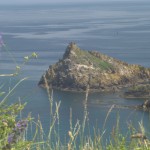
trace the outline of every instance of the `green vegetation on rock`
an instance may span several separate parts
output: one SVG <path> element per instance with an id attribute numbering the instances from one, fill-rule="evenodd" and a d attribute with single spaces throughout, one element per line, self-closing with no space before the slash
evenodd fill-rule
<path id="1" fill-rule="evenodd" d="M 81 64 L 90 65 L 92 65 L 96 68 L 100 68 L 102 70 L 109 70 L 113 68 L 113 65 L 101 59 L 100 59 L 97 57 L 93 55 L 88 51 L 83 50 L 79 50 L 75 53 L 77 54 L 76 61 Z"/>

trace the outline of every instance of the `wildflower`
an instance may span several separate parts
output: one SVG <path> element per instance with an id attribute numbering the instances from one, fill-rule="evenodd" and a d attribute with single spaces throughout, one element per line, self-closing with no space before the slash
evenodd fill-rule
<path id="1" fill-rule="evenodd" d="M 27 121 L 26 120 L 22 120 L 18 122 L 17 122 L 15 130 L 20 133 L 24 131 L 27 126 Z"/>
<path id="2" fill-rule="evenodd" d="M 29 56 L 25 56 L 24 59 L 26 61 L 30 60 L 29 59 Z"/>
<path id="3" fill-rule="evenodd" d="M 16 70 L 19 71 L 20 70 L 20 66 L 16 66 Z"/>
<path id="4" fill-rule="evenodd" d="M 15 126 L 15 128 L 14 128 L 12 133 L 8 136 L 8 143 L 10 144 L 14 143 L 18 140 L 19 140 L 21 136 L 24 132 L 27 126 L 27 122 L 28 124 L 27 120 L 20 120 L 22 121 L 18 121 Z"/>
<path id="5" fill-rule="evenodd" d="M 0 47 L 4 46 L 4 44 L 1 33 L 0 34 Z"/>
<path id="6" fill-rule="evenodd" d="M 8 138 L 8 143 L 10 144 L 15 142 L 15 134 L 13 133 L 9 135 Z"/>
<path id="7" fill-rule="evenodd" d="M 38 56 L 34 51 L 31 56 L 34 58 L 37 58 Z"/>

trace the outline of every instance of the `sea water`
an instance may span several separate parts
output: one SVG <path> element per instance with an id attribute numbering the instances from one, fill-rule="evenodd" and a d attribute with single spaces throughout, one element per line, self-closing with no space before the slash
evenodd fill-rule
<path id="1" fill-rule="evenodd" d="M 146 67 L 150 67 L 150 2 L 145 0 L 141 1 L 102 1 L 95 3 L 65 3 L 42 5 L 4 5 L 0 6 L 0 31 L 3 37 L 7 50 L 3 48 L 0 49 L 0 74 L 14 73 L 16 65 L 21 65 L 24 61 L 24 56 L 27 56 L 34 52 L 38 53 L 38 59 L 32 60 L 23 67 L 19 77 L 0 77 L 0 84 L 4 85 L 3 89 L 7 92 L 21 79 L 25 77 L 30 77 L 26 81 L 21 84 L 12 94 L 8 101 L 10 103 L 16 102 L 19 98 L 22 103 L 27 102 L 23 115 L 26 116 L 31 112 L 33 117 L 37 118 L 39 114 L 45 132 L 48 132 L 50 119 L 50 106 L 46 90 L 38 87 L 38 82 L 44 72 L 48 69 L 49 65 L 56 63 L 63 55 L 68 44 L 73 41 L 82 49 L 89 50 L 96 50 L 100 52 L 132 64 L 138 64 Z M 88 117 L 91 131 L 95 125 L 100 129 L 102 129 L 108 112 L 112 105 L 137 105 L 142 104 L 144 99 L 125 99 L 120 97 L 120 93 L 90 93 L 87 102 Z M 74 124 L 78 120 L 83 121 L 84 107 L 85 93 L 67 92 L 55 90 L 53 92 L 53 103 L 61 101 L 61 106 L 59 111 L 60 117 L 60 123 L 59 132 L 62 137 L 67 136 L 69 129 L 70 107 L 72 110 L 72 120 Z M 149 132 L 149 112 L 137 111 L 130 109 L 119 109 L 113 108 L 107 120 L 105 127 L 106 130 L 105 137 L 109 138 L 112 128 L 115 127 L 118 114 L 120 117 L 120 127 L 122 132 L 126 133 L 129 122 L 132 122 L 138 131 L 139 128 L 139 122 L 143 121 L 144 126 L 147 132 Z"/>

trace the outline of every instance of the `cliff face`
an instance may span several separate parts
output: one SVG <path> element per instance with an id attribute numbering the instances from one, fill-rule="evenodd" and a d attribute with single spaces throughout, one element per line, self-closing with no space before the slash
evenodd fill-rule
<path id="1" fill-rule="evenodd" d="M 120 88 L 128 86 L 139 83 L 140 82 L 146 82 L 150 80 L 150 69 L 145 68 L 139 65 L 130 65 L 126 63 L 95 51 L 88 51 L 82 50 L 74 43 L 70 43 L 67 48 L 65 53 L 62 59 L 54 65 L 51 65 L 44 75 L 41 78 L 39 85 L 44 87 L 48 85 L 49 86 L 54 88 L 58 88 L 64 90 L 69 90 L 84 91 L 89 85 L 90 90 L 97 91 L 105 91 L 116 90 Z"/>

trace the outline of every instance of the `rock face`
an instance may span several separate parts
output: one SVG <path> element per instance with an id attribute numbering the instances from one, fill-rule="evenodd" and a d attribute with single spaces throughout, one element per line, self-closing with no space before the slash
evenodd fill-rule
<path id="1" fill-rule="evenodd" d="M 59 89 L 64 90 L 69 90 L 82 91 L 86 90 L 87 86 L 88 86 L 91 91 L 109 91 L 113 90 L 114 91 L 124 87 L 128 87 L 128 86 L 142 82 L 149 82 L 150 78 L 150 69 L 142 67 L 143 66 L 137 65 L 130 65 L 126 63 L 108 56 L 95 51 L 88 51 L 82 50 L 74 43 L 70 43 L 67 48 L 65 53 L 62 59 L 60 60 L 55 64 L 50 66 L 46 73 L 42 76 L 40 82 L 39 80 L 39 85 L 43 87 L 49 86 L 50 87 Z"/>

